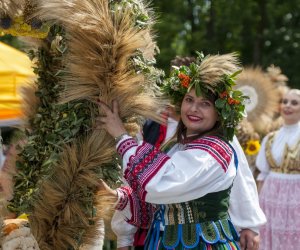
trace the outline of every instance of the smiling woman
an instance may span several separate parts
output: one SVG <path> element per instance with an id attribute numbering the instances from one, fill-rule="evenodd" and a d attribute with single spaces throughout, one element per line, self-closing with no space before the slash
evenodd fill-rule
<path id="1" fill-rule="evenodd" d="M 300 242 L 300 217 L 298 216 L 300 209 L 300 90 L 296 89 L 292 89 L 285 94 L 280 105 L 280 113 L 284 121 L 284 126 L 277 131 L 269 134 L 263 139 L 261 148 L 256 161 L 256 165 L 261 172 L 257 179 L 262 187 L 260 194 L 260 202 L 263 210 L 265 211 L 268 222 L 261 230 L 262 240 L 262 249 L 266 250 L 295 249 L 299 248 Z"/>
<path id="2" fill-rule="evenodd" d="M 102 102 L 98 102 L 105 115 L 98 118 L 98 128 L 105 129 L 112 136 L 116 138 L 116 148 L 122 158 L 124 178 L 130 186 L 118 190 L 118 209 L 122 209 L 129 203 L 134 206 L 142 205 L 140 209 L 132 208 L 132 216 L 127 217 L 127 222 L 142 228 L 148 225 L 142 224 L 145 219 L 153 218 L 145 244 L 145 249 L 175 249 L 179 248 L 198 249 L 239 249 L 238 243 L 239 237 L 228 214 L 231 187 L 237 174 L 238 162 L 238 155 L 243 154 L 242 149 L 237 147 L 238 153 L 233 147 L 231 142 L 234 135 L 234 128 L 243 116 L 245 96 L 239 91 L 233 90 L 235 72 L 239 69 L 237 59 L 234 54 L 210 56 L 204 58 L 200 57 L 188 67 L 180 67 L 164 84 L 163 90 L 180 109 L 181 118 L 177 130 L 177 142 L 165 152 L 145 141 L 139 143 L 132 137 L 128 135 L 119 115 L 118 103 L 114 100 L 112 108 Z M 242 218 L 241 243 L 242 249 L 257 250 L 259 241 L 256 232 L 245 227 Z M 251 203 L 258 203 L 255 197 L 249 201 L 248 207 L 254 207 L 259 213 L 259 226 L 265 222 L 264 216 L 257 205 Z M 121 238 L 122 224 L 118 221 L 113 221 L 112 226 L 119 238 Z M 251 211 L 245 221 L 258 219 Z M 126 249 L 123 245 L 118 245 L 119 249 Z M 242 186 L 239 186 L 241 192 L 243 192 Z M 127 231 L 127 235 L 132 232 Z"/>

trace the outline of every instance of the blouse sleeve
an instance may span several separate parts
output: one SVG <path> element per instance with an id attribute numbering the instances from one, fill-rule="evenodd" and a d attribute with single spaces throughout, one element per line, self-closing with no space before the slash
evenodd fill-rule
<path id="1" fill-rule="evenodd" d="M 224 190 L 230 187 L 236 174 L 231 148 L 224 141 L 212 136 L 203 138 L 186 145 L 184 150 L 178 151 L 171 157 L 163 153 L 148 143 L 143 142 L 139 145 L 129 136 L 121 141 L 117 146 L 117 150 L 123 158 L 124 176 L 129 184 L 136 192 L 141 200 L 156 204 L 163 204 L 183 202 L 201 197 L 209 193 Z"/>
<path id="2" fill-rule="evenodd" d="M 116 234 L 117 238 L 117 248 L 129 246 L 133 246 L 134 236 L 138 228 L 138 227 L 135 226 L 127 222 L 126 213 L 127 208 L 124 208 L 126 209 L 122 211 L 116 210 L 112 218 L 111 222 L 111 226 L 114 233 Z"/>
<path id="3" fill-rule="evenodd" d="M 118 201 L 115 207 L 116 210 L 112 219 L 111 224 L 113 230 L 117 237 L 117 243 L 118 247 L 132 246 L 133 242 L 134 236 L 137 230 L 137 228 L 141 228 L 145 229 L 149 228 L 153 218 L 156 208 L 152 204 L 139 200 L 135 192 L 128 186 L 124 186 L 117 189 L 118 197 Z"/>
<path id="4" fill-rule="evenodd" d="M 266 143 L 268 139 L 268 136 L 266 136 L 262 141 L 260 150 L 257 156 L 256 161 L 256 165 L 260 172 L 260 173 L 257 178 L 258 181 L 264 181 L 268 174 L 269 174 L 270 168 L 270 167 L 267 160 L 266 155 Z"/>
<path id="5" fill-rule="evenodd" d="M 128 223 L 141 228 L 145 229 L 149 228 L 153 218 L 156 208 L 153 204 L 140 200 L 136 192 L 129 186 L 124 186 L 117 189 L 118 196 L 118 200 L 116 204 L 115 209 L 121 211 L 124 215 Z"/>
<path id="6" fill-rule="evenodd" d="M 261 208 L 260 208 L 257 190 L 255 181 L 243 151 L 237 139 L 234 138 L 232 145 L 235 150 L 237 154 L 238 162 L 238 168 L 237 175 L 233 183 L 233 186 L 231 190 L 229 208 L 229 213 L 232 221 L 234 225 L 240 229 L 248 228 L 257 233 L 259 233 L 259 228 L 266 223 L 266 218 Z"/>

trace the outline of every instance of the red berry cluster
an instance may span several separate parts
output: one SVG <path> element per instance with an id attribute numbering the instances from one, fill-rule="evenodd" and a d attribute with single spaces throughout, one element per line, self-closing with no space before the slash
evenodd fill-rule
<path id="1" fill-rule="evenodd" d="M 227 100 L 230 105 L 231 105 L 234 104 L 232 105 L 236 104 L 240 104 L 240 101 L 232 98 L 230 97 L 229 96 L 228 100 Z"/>
<path id="2" fill-rule="evenodd" d="M 228 104 L 232 105 L 236 104 L 240 104 L 240 101 L 232 98 L 230 97 L 229 96 L 227 92 L 228 91 L 223 91 L 225 92 L 220 93 L 219 97 L 220 95 L 220 98 L 224 99 L 222 98 L 227 98 L 227 100 Z"/>
<path id="3" fill-rule="evenodd" d="M 182 86 L 186 88 L 188 88 L 189 85 L 191 80 L 189 76 L 182 73 L 180 73 L 179 72 L 178 77 L 181 81 L 180 81 Z"/>

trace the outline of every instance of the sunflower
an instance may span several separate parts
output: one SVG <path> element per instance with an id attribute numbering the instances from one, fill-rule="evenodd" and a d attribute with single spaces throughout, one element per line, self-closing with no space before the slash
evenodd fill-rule
<path id="1" fill-rule="evenodd" d="M 249 142 L 248 140 L 246 144 L 245 153 L 248 155 L 255 155 L 259 152 L 261 144 L 260 146 L 260 144 L 259 140 L 249 140 Z"/>

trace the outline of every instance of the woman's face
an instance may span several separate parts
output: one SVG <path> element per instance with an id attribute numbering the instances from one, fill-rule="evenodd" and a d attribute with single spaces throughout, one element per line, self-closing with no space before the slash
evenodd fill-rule
<path id="1" fill-rule="evenodd" d="M 280 109 L 282 118 L 284 119 L 285 124 L 289 125 L 297 123 L 300 119 L 300 96 L 292 92 L 288 92 L 283 98 L 281 102 Z"/>
<path id="2" fill-rule="evenodd" d="M 187 136 L 202 133 L 211 130 L 214 126 L 218 119 L 218 115 L 215 106 L 212 102 L 205 98 L 200 96 L 196 96 L 195 89 L 191 89 L 191 91 L 186 94 L 182 102 L 181 109 L 181 118 L 183 123 L 187 129 Z"/>

